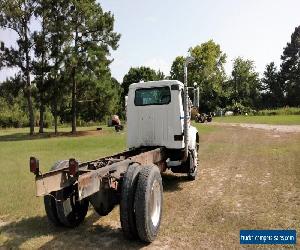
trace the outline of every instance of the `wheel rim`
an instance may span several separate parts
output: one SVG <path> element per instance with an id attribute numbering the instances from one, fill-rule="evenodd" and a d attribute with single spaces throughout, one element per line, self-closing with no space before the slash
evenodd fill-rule
<path id="1" fill-rule="evenodd" d="M 160 219 L 161 207 L 161 190 L 159 182 L 156 180 L 155 179 L 152 185 L 150 196 L 150 214 L 152 223 L 155 228 L 158 224 Z"/>

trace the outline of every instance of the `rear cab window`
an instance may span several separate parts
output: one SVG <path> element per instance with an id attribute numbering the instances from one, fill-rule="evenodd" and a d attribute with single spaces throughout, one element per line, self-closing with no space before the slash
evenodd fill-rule
<path id="1" fill-rule="evenodd" d="M 146 88 L 136 89 L 134 102 L 135 106 L 139 106 L 158 105 L 165 105 L 170 103 L 171 101 L 171 92 L 169 86 L 164 86 L 166 87 L 160 87 Z"/>

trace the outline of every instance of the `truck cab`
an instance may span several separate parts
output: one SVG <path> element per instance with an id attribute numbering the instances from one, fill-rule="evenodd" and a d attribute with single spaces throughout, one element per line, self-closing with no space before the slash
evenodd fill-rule
<path id="1" fill-rule="evenodd" d="M 174 80 L 164 80 L 160 81 L 155 81 L 135 83 L 130 85 L 129 89 L 127 105 L 127 117 L 128 133 L 127 142 L 128 148 L 136 148 L 144 146 L 162 146 L 171 149 L 182 149 L 185 147 L 184 142 L 184 110 L 183 93 L 184 85 L 180 81 Z M 189 146 L 191 149 L 195 148 L 195 144 L 198 133 L 195 127 L 191 126 L 189 120 L 188 124 L 189 128 Z"/>

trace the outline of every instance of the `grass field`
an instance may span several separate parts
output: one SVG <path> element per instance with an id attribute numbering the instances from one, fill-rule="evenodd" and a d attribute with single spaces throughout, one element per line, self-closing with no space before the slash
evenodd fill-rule
<path id="1" fill-rule="evenodd" d="M 125 149 L 125 137 L 124 133 L 120 133 L 116 134 L 112 128 L 106 128 L 102 131 L 96 131 L 95 127 L 81 128 L 78 130 L 94 130 L 94 134 L 90 136 L 80 136 L 76 137 L 68 136 L 63 136 L 50 138 L 50 131 L 41 137 L 38 135 L 30 137 L 26 129 L 16 129 L 0 130 L 0 154 L 1 158 L 0 169 L 0 178 L 2 184 L 0 188 L 0 216 L 9 216 L 9 218 L 17 218 L 24 215 L 28 216 L 41 215 L 44 213 L 40 200 L 33 197 L 34 191 L 34 177 L 29 171 L 29 156 L 36 156 L 40 161 L 40 166 L 42 171 L 47 171 L 56 161 L 66 159 L 73 157 L 81 161 L 90 160 L 102 156 L 117 152 Z M 61 131 L 67 131 L 66 128 Z"/>
<path id="2" fill-rule="evenodd" d="M 67 134 L 65 136 L 53 137 L 53 131 L 48 129 L 44 135 L 28 136 L 28 129 L 12 129 L 0 130 L 0 183 L 2 183 L 0 187 L 0 216 L 11 218 L 18 218 L 25 215 L 27 216 L 40 215 L 44 215 L 44 209 L 39 199 L 34 197 L 34 177 L 29 171 L 29 156 L 36 156 L 40 161 L 40 167 L 42 171 L 47 171 L 57 161 L 73 157 L 82 161 L 90 160 L 122 151 L 126 149 L 126 141 L 125 132 L 116 133 L 113 128 L 108 128 L 104 126 L 102 131 L 96 131 L 96 127 L 92 127 L 78 128 L 80 132 L 89 131 L 86 135 L 74 137 Z M 199 129 L 203 132 L 213 131 L 215 129 L 207 126 L 203 126 Z M 69 128 L 62 128 L 60 132 L 66 132 L 70 130 Z"/>
<path id="3" fill-rule="evenodd" d="M 215 122 L 236 123 L 250 123 L 267 124 L 288 125 L 300 125 L 300 115 L 272 115 L 274 116 L 268 115 L 270 116 L 232 116 L 214 117 L 213 120 Z"/>
<path id="4" fill-rule="evenodd" d="M 190 182 L 184 176 L 167 173 L 163 174 L 164 196 L 163 219 L 159 236 L 153 244 L 149 245 L 128 241 L 124 239 L 120 229 L 118 206 L 110 215 L 101 218 L 90 210 L 84 223 L 76 229 L 70 230 L 55 228 L 49 224 L 45 215 L 42 199 L 34 197 L 34 176 L 29 172 L 28 160 L 31 155 L 38 156 L 43 171 L 47 170 L 56 160 L 74 157 L 83 161 L 116 152 L 125 149 L 125 132 L 115 133 L 110 127 L 96 133 L 95 128 L 82 128 L 81 130 L 93 129 L 94 132 L 82 132 L 82 136 L 73 137 L 66 135 L 53 138 L 49 132 L 42 139 L 38 136 L 30 137 L 26 134 L 27 130 L 21 129 L 0 130 L 0 247 L 17 248 L 112 248 L 124 249 L 145 247 L 164 249 L 183 248 L 239 248 L 239 229 L 296 229 L 299 235 L 300 227 L 300 134 L 275 134 L 271 131 L 252 130 L 235 127 L 216 127 L 208 125 L 197 124 L 200 134 L 200 159 L 201 169 L 198 180 Z"/>

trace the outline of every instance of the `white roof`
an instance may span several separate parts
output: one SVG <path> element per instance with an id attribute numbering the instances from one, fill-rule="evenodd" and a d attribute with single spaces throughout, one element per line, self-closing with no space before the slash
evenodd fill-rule
<path id="1" fill-rule="evenodd" d="M 159 81 L 152 81 L 144 82 L 134 83 L 129 86 L 129 89 L 145 88 L 158 87 L 168 86 L 175 85 L 180 85 L 182 87 L 184 86 L 182 82 L 175 80 L 161 80 Z"/>

